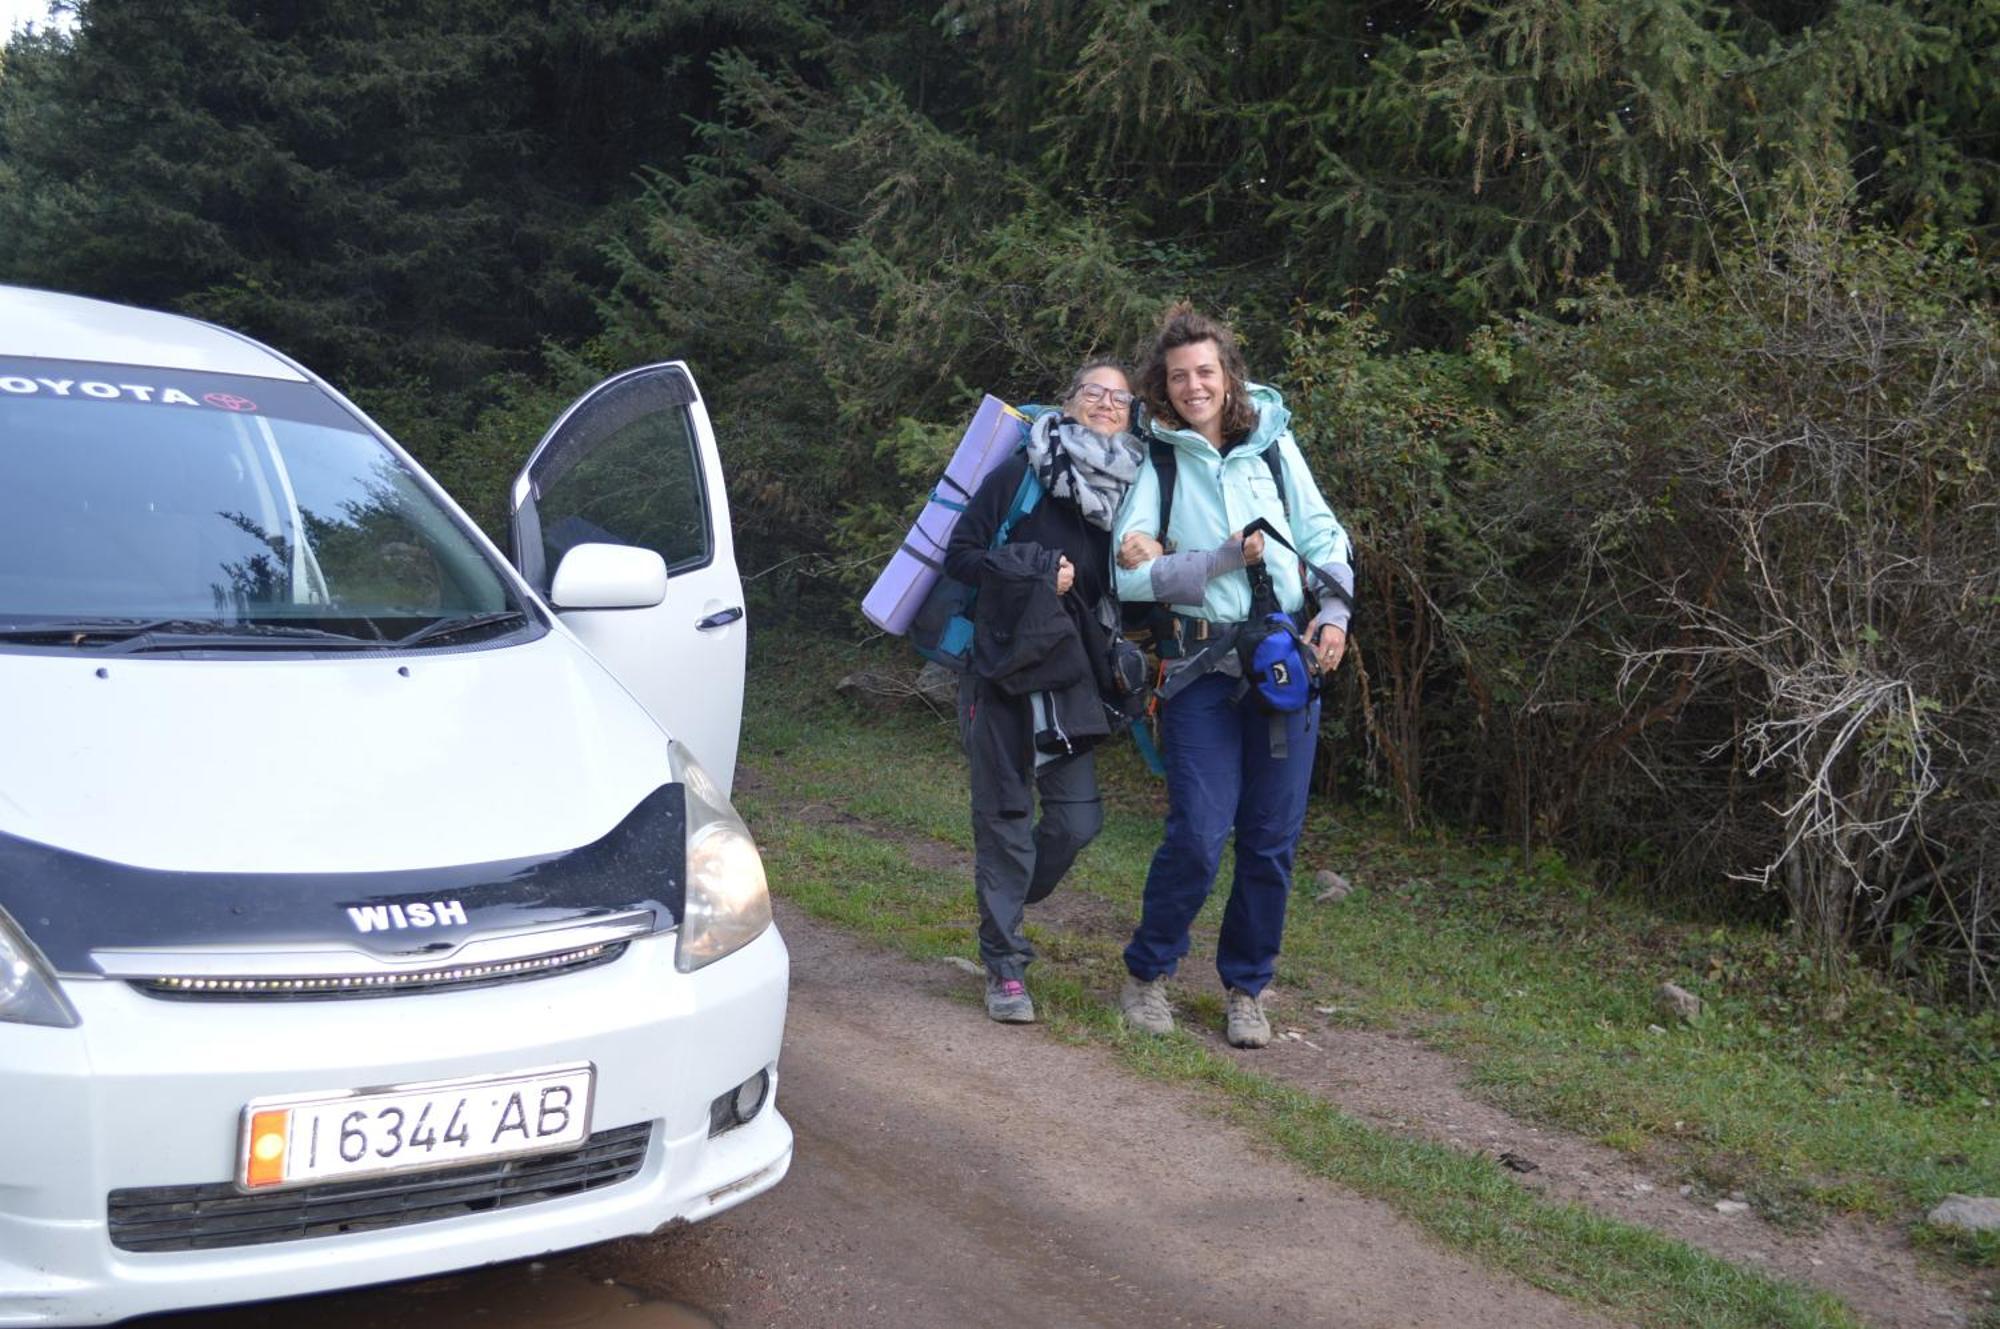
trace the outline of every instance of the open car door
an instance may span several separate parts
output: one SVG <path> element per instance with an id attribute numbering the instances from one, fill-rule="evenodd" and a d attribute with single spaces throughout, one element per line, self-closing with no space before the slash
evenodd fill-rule
<path id="1" fill-rule="evenodd" d="M 510 507 L 514 562 L 575 633 L 725 790 L 731 788 L 741 720 L 747 627 L 720 461 L 710 421 L 686 364 L 671 362 L 629 370 L 600 383 L 568 407 L 542 439 L 514 483 Z M 667 574 L 665 598 L 647 608 L 565 608 L 551 595 L 558 569 L 569 550 L 583 544 L 636 546 L 659 554 Z"/>

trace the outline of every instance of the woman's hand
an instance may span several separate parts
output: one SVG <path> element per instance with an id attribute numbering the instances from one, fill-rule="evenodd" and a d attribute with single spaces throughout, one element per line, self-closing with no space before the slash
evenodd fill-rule
<path id="1" fill-rule="evenodd" d="M 1243 557 L 1246 565 L 1262 563 L 1264 550 L 1264 535 L 1261 530 L 1242 538 Z"/>
<path id="2" fill-rule="evenodd" d="M 1323 624 L 1313 632 L 1313 645 L 1317 655 L 1320 672 L 1327 675 L 1335 670 L 1343 657 L 1346 643 L 1346 634 L 1344 630 L 1329 624 Z"/>
<path id="3" fill-rule="evenodd" d="M 1143 532 L 1135 530 L 1127 533 L 1119 548 L 1117 562 L 1122 569 L 1131 570 L 1163 555 L 1163 547 L 1157 540 Z"/>
<path id="4" fill-rule="evenodd" d="M 1056 589 L 1059 595 L 1068 593 L 1074 583 L 1075 577 L 1075 568 L 1066 556 L 1059 556 L 1059 564 L 1056 579 Z"/>

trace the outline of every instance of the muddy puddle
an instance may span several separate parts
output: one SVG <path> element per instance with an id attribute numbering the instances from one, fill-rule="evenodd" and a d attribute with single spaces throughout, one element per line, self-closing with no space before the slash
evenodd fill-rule
<path id="1" fill-rule="evenodd" d="M 458 1274 L 349 1292 L 193 1312 L 130 1322 L 146 1329 L 353 1329 L 452 1329 L 473 1325 L 481 1329 L 720 1329 L 716 1320 L 690 1306 L 655 1299 L 622 1284 L 587 1278 L 563 1263 L 535 1261 L 469 1271 Z"/>

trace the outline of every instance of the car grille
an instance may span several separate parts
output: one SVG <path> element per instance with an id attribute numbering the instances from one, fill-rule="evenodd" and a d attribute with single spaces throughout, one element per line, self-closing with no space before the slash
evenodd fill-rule
<path id="1" fill-rule="evenodd" d="M 594 944 L 556 953 L 497 962 L 440 966 L 432 969 L 369 973 L 268 976 L 166 975 L 128 980 L 139 990 L 152 996 L 184 1000 L 315 1000 L 402 995 L 446 989 L 472 988 L 552 976 L 609 963 L 625 953 L 626 941 Z"/>
<path id="2" fill-rule="evenodd" d="M 651 1122 L 593 1133 L 581 1148 L 566 1153 L 480 1163 L 366 1180 L 328 1183 L 263 1194 L 245 1194 L 229 1183 L 115 1189 L 107 1202 L 112 1245 L 130 1252 L 189 1251 L 271 1243 L 413 1224 L 525 1205 L 614 1185 L 633 1177 L 644 1163 L 652 1132 Z"/>

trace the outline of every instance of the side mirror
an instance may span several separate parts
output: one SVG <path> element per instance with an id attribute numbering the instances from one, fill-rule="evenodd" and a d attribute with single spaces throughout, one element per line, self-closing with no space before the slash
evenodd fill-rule
<path id="1" fill-rule="evenodd" d="M 568 549 L 558 565 L 551 585 L 550 600 L 556 609 L 615 609 L 648 608 L 661 604 L 666 596 L 668 579 L 664 560 L 658 552 L 637 547 L 599 543 L 583 543 Z"/>

